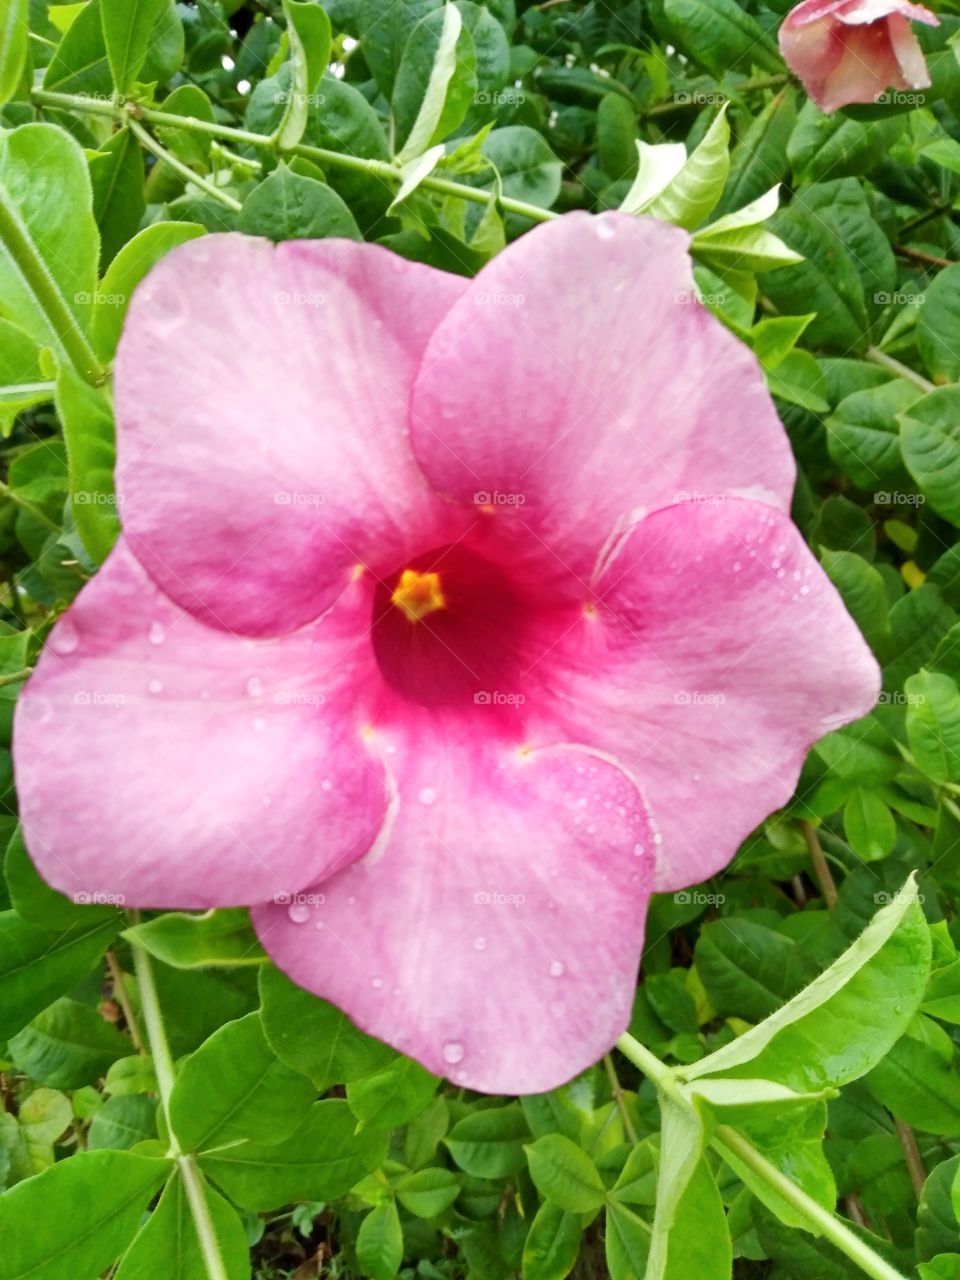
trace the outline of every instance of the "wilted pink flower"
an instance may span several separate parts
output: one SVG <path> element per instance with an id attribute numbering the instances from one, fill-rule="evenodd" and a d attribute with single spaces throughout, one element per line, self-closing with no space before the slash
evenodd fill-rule
<path id="1" fill-rule="evenodd" d="M 361 1027 L 471 1088 L 517 1092 L 548 1090 L 598 1059 L 628 1022 L 650 891 L 675 889 L 717 873 L 755 824 L 790 797 L 809 743 L 870 708 L 878 690 L 877 667 L 843 605 L 786 514 L 794 479 L 793 457 L 753 355 L 696 301 L 685 232 L 652 220 L 574 213 L 521 237 L 471 281 L 408 262 L 375 245 L 330 241 L 272 244 L 236 235 L 211 236 L 171 252 L 135 294 L 115 369 L 123 541 L 55 629 L 17 708 L 16 765 L 26 842 L 44 877 L 66 893 L 123 893 L 128 906 L 198 908 L 252 904 L 255 926 L 272 957 L 296 982 L 342 1006 Z"/>
<path id="2" fill-rule="evenodd" d="M 911 19 L 930 25 L 940 25 L 937 16 L 924 6 L 904 0 L 804 0 L 790 11 L 779 30 L 780 49 L 790 69 L 800 78 L 807 92 L 825 113 L 853 103 L 874 103 L 889 86 L 899 91 L 927 88 L 931 83 L 922 50 L 909 24 Z"/>

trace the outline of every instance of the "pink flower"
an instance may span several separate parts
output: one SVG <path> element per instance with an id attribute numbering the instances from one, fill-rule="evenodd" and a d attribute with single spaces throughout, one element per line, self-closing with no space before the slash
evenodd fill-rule
<path id="1" fill-rule="evenodd" d="M 574 213 L 521 237 L 471 281 L 408 262 L 375 245 L 330 241 L 272 244 L 236 235 L 211 236 L 174 250 L 135 294 L 117 360 L 118 480 L 125 531 L 119 546 L 55 629 L 17 708 L 16 767 L 26 841 L 42 874 L 61 891 L 123 894 L 128 906 L 196 908 L 250 904 L 263 945 L 294 981 L 342 1006 L 361 1027 L 472 1089 L 544 1091 L 575 1075 L 607 1050 L 629 1020 L 649 894 L 700 881 L 722 869 L 751 828 L 790 797 L 809 743 L 871 708 L 878 670 L 848 613 L 787 516 L 795 465 L 754 356 L 696 301 L 685 232 L 649 219 Z"/>
<path id="2" fill-rule="evenodd" d="M 931 83 L 923 53 L 908 23 L 911 19 L 936 26 L 940 20 L 925 6 L 904 0 L 804 0 L 790 11 L 779 30 L 780 49 L 790 69 L 801 79 L 806 90 L 825 113 L 853 103 L 873 103 L 889 87 L 900 90 L 928 88 Z"/>

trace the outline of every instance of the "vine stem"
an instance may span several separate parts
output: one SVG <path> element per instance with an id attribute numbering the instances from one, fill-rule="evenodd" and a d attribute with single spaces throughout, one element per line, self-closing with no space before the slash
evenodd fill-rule
<path id="1" fill-rule="evenodd" d="M 161 126 L 195 131 L 239 145 L 245 145 L 297 155 L 325 165 L 361 172 L 399 186 L 404 176 L 399 167 L 390 162 L 360 157 L 299 143 L 289 148 L 277 148 L 275 139 L 269 136 L 196 118 L 177 115 L 135 104 L 123 105 L 86 96 L 37 89 L 32 91 L 31 98 L 38 105 L 85 112 L 124 121 L 139 120 Z M 442 194 L 455 196 L 476 203 L 487 204 L 493 195 L 488 188 L 471 186 L 431 174 L 421 180 L 419 185 Z M 538 221 L 548 221 L 559 217 L 559 213 L 502 195 L 497 201 L 504 210 Z M 190 169 L 190 180 L 197 181 L 197 175 Z"/>
<path id="2" fill-rule="evenodd" d="M 801 820 L 800 824 L 815 876 L 828 909 L 832 910 L 838 902 L 838 893 L 815 828 L 809 820 Z"/>
<path id="3" fill-rule="evenodd" d="M 106 374 L 68 305 L 57 283 L 39 254 L 28 231 L 9 202 L 5 191 L 0 186 L 0 241 L 4 244 L 19 275 L 46 317 L 64 352 L 82 378 L 96 387 L 105 380 Z"/>
<path id="4" fill-rule="evenodd" d="M 924 392 L 930 392 L 936 389 L 935 384 L 908 366 L 875 347 L 870 345 L 864 353 L 867 360 L 884 368 L 899 377 L 910 382 Z"/>
<path id="5" fill-rule="evenodd" d="M 904 1280 L 903 1275 L 889 1264 L 833 1213 L 826 1209 L 788 1178 L 746 1139 L 729 1125 L 717 1125 L 708 1140 L 722 1158 L 728 1153 L 734 1156 L 809 1222 L 812 1231 L 828 1240 L 873 1280 Z M 680 1105 L 690 1109 L 693 1105 L 681 1087 L 682 1081 L 672 1070 L 629 1033 L 624 1033 L 617 1042 L 617 1049 L 655 1083 L 659 1091 Z"/>
<path id="6" fill-rule="evenodd" d="M 216 1238 L 216 1234 L 204 1190 L 203 1178 L 193 1156 L 182 1152 L 170 1121 L 169 1102 L 175 1080 L 174 1066 L 161 1009 L 150 956 L 144 949 L 131 942 L 134 968 L 140 995 L 144 1026 L 156 1074 L 161 1105 L 170 1139 L 171 1152 L 182 1178 L 209 1280 L 229 1280 Z M 139 913 L 131 912 L 132 923 L 139 923 Z"/>
<path id="7" fill-rule="evenodd" d="M 213 199 L 235 212 L 239 212 L 242 207 L 241 203 L 227 193 L 222 191 L 207 179 L 196 173 L 153 138 L 151 134 L 131 117 L 128 121 L 128 126 L 144 147 L 163 163 L 187 181 L 193 184 Z"/>

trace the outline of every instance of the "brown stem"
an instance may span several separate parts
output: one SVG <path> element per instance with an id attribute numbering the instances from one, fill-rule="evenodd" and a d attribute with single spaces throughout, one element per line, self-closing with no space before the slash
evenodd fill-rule
<path id="1" fill-rule="evenodd" d="M 807 820 L 801 820 L 800 824 L 810 857 L 814 874 L 828 909 L 833 909 L 836 905 L 838 898 L 837 889 L 825 857 L 815 827 Z"/>
<path id="2" fill-rule="evenodd" d="M 895 254 L 900 257 L 926 265 L 941 268 L 955 265 L 955 260 L 945 258 L 929 254 L 923 251 L 910 248 L 906 246 L 897 244 L 893 246 Z"/>
<path id="3" fill-rule="evenodd" d="M 905 1160 L 916 1196 L 919 1202 L 922 1196 L 926 1175 L 921 1155 L 914 1132 L 911 1127 L 895 1117 L 894 1121 L 898 1138 L 904 1154 Z"/>
<path id="4" fill-rule="evenodd" d="M 123 973 L 112 950 L 107 950 L 106 958 L 113 985 L 113 992 L 123 1012 L 126 1025 L 130 1033 L 131 1039 L 135 1048 L 138 1053 L 145 1053 L 145 1047 L 140 1033 L 139 1026 L 127 993 L 123 979 Z"/>

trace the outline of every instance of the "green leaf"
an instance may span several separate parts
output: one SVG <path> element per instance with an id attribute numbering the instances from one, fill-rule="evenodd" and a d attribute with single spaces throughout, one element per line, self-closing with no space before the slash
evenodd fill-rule
<path id="1" fill-rule="evenodd" d="M 903 1033 L 921 999 L 930 960 L 930 936 L 912 875 L 895 899 L 877 913 L 863 934 L 827 969 L 786 1004 L 737 1039 L 683 1070 L 689 1080 L 717 1074 L 760 1077 L 786 1084 L 796 1092 L 814 1092 L 859 1078 L 878 1063 Z"/>
<path id="2" fill-rule="evenodd" d="M 828 576 L 839 591 L 848 610 L 870 644 L 875 647 L 887 632 L 889 606 L 885 583 L 880 572 L 866 560 L 852 551 L 835 551 L 825 547 L 821 553 L 821 561 Z"/>
<path id="3" fill-rule="evenodd" d="M 46 884 L 35 868 L 24 843 L 21 829 L 19 825 L 11 837 L 5 854 L 4 875 L 13 908 L 22 919 L 48 929 L 67 930 L 74 926 L 84 926 L 96 920 L 113 921 L 118 927 L 122 919 L 114 906 L 79 905 Z"/>
<path id="4" fill-rule="evenodd" d="M 925 289 L 923 302 L 917 324 L 917 345 L 930 377 L 938 384 L 958 381 L 960 377 L 960 301 L 957 296 L 960 283 L 960 264 L 955 263 L 937 272 Z"/>
<path id="5" fill-rule="evenodd" d="M 164 7 L 163 0 L 133 0 L 129 3 L 118 3 L 114 0 L 101 0 L 101 17 L 107 57 L 115 88 L 120 95 L 126 95 L 131 91 L 143 67 L 154 29 Z"/>
<path id="6" fill-rule="evenodd" d="M 896 1116 L 907 1124 L 930 1133 L 950 1137 L 960 1137 L 960 1075 L 957 1070 L 956 1049 L 950 1036 L 937 1024 L 923 1015 L 918 1015 L 888 1053 L 870 1072 L 867 1081 L 872 1093 Z"/>
<path id="7" fill-rule="evenodd" d="M 378 1205 L 363 1219 L 357 1237 L 356 1245 L 357 1259 L 365 1275 L 372 1280 L 392 1280 L 398 1273 L 403 1257 L 403 1234 L 396 1206 L 392 1200 L 387 1200 Z"/>
<path id="8" fill-rule="evenodd" d="M 130 1094 L 125 1096 L 112 1096 L 104 1101 L 93 1118 L 87 1134 L 87 1146 L 89 1150 L 110 1149 L 128 1149 L 140 1142 L 156 1137 L 156 1121 L 157 1105 L 156 1101 L 141 1094 Z"/>
<path id="9" fill-rule="evenodd" d="M 123 246 L 137 231 L 145 211 L 143 154 L 137 139 L 127 127 L 109 138 L 89 160 L 94 214 L 101 238 L 100 269 L 104 270 Z"/>
<path id="10" fill-rule="evenodd" d="M 283 0 L 283 10 L 287 23 L 287 34 L 292 62 L 292 78 L 285 108 L 275 134 L 277 149 L 288 149 L 301 142 L 307 123 L 311 96 L 330 60 L 331 42 L 330 22 L 324 9 L 317 3 L 301 3 L 296 0 Z"/>
<path id="11" fill-rule="evenodd" d="M 832 460 L 863 490 L 871 494 L 909 481 L 901 456 L 898 416 L 908 410 L 923 394 L 909 382 L 894 380 L 879 386 L 855 392 L 842 400 L 827 421 L 827 442 Z"/>
<path id="12" fill-rule="evenodd" d="M 358 1030 L 342 1011 L 298 987 L 272 966 L 266 964 L 260 971 L 261 1018 L 267 1039 L 277 1056 L 295 1070 L 311 1079 L 320 1093 L 334 1083 L 349 1083 L 382 1069 L 394 1058 L 394 1051 Z"/>
<path id="13" fill-rule="evenodd" d="M 622 212 L 638 214 L 646 209 L 675 181 L 687 162 L 686 149 L 682 143 L 649 144 L 638 139 L 636 145 L 638 156 L 638 167 L 636 176 L 620 207 Z"/>
<path id="14" fill-rule="evenodd" d="M 0 0 L 0 106 L 16 95 L 27 64 L 28 54 L 29 8 L 28 0 Z"/>
<path id="15" fill-rule="evenodd" d="M 696 1114 L 667 1097 L 661 1100 L 662 1132 L 656 1206 L 645 1280 L 684 1280 L 693 1275 L 700 1280 L 729 1280 L 732 1266 L 732 1251 L 723 1204 L 713 1176 L 703 1156 L 704 1144 L 703 1126 Z"/>
<path id="16" fill-rule="evenodd" d="M 250 924 L 249 911 L 245 908 L 211 910 L 199 914 L 170 912 L 123 930 L 123 935 L 128 941 L 143 948 L 165 963 L 181 969 L 190 969 L 211 966 L 246 966 L 263 964 L 266 956 Z"/>
<path id="17" fill-rule="evenodd" d="M 733 1015 L 757 1021 L 771 1013 L 801 986 L 808 975 L 808 962 L 793 940 L 754 921 L 735 917 L 704 926 L 696 946 L 696 969 L 712 1006 L 720 1015 Z"/>
<path id="18" fill-rule="evenodd" d="M 238 230 L 251 235 L 262 235 L 274 241 L 307 238 L 338 237 L 359 240 L 361 235 L 351 212 L 339 195 L 323 182 L 293 172 L 282 162 L 247 198 L 238 219 Z"/>
<path id="19" fill-rule="evenodd" d="M 262 1212 L 296 1200 L 331 1200 L 346 1193 L 356 1183 L 378 1168 L 386 1157 L 387 1137 L 382 1131 L 371 1128 L 356 1134 L 356 1121 L 346 1102 L 336 1099 L 314 1103 L 305 1121 L 291 1137 L 278 1144 L 245 1142 L 200 1157 L 200 1166 L 241 1207 Z"/>
<path id="20" fill-rule="evenodd" d="M 10 1160 L 9 1183 L 32 1177 L 55 1164 L 54 1143 L 70 1125 L 72 1118 L 72 1109 L 68 1098 L 61 1092 L 42 1087 L 33 1091 L 21 1104 L 16 1118 L 4 1112 L 0 1112 L 0 1154 L 6 1147 Z"/>
<path id="21" fill-rule="evenodd" d="M 640 1216 L 616 1200 L 610 1200 L 607 1205 L 604 1239 L 606 1260 L 611 1280 L 638 1280 L 645 1275 L 649 1255 L 650 1227 Z"/>
<path id="22" fill-rule="evenodd" d="M 61 998 L 53 1003 L 9 1041 L 8 1052 L 19 1069 L 39 1083 L 59 1089 L 75 1089 L 93 1082 L 104 1073 L 115 1059 L 129 1053 L 129 1042 L 117 1029 L 103 1019 L 96 1009 L 68 998 Z"/>
<path id="23" fill-rule="evenodd" d="M 105 560 L 112 548 L 120 531 L 113 477 L 115 459 L 114 426 L 112 407 L 106 393 L 92 387 L 77 374 L 71 365 L 64 362 L 59 369 L 56 384 L 56 403 L 67 446 L 71 507 L 76 528 L 91 559 L 98 565 Z"/>
<path id="24" fill-rule="evenodd" d="M 914 403 L 900 415 L 903 460 L 922 492 L 938 512 L 956 525 L 960 525 L 960 387 L 945 387 L 936 390 Z"/>
<path id="25" fill-rule="evenodd" d="M 379 1071 L 347 1085 L 347 1101 L 362 1127 L 373 1126 L 390 1129 L 407 1123 L 426 1108 L 439 1084 L 439 1079 L 410 1058 L 399 1056 Z"/>
<path id="26" fill-rule="evenodd" d="M 614 180 L 634 177 L 637 170 L 637 156 L 636 149 L 637 121 L 634 109 L 626 99 L 615 93 L 609 93 L 602 98 L 597 108 L 596 129 L 598 160 L 602 169 Z"/>
<path id="27" fill-rule="evenodd" d="M 732 153 L 729 179 L 718 208 L 719 214 L 727 214 L 751 203 L 769 190 L 772 183 L 781 182 L 786 178 L 789 168 L 786 158 L 786 145 L 795 123 L 797 114 L 795 90 L 791 87 L 787 87 L 771 99 L 767 106 L 751 122 Z"/>
<path id="28" fill-rule="evenodd" d="M 826 115 L 811 101 L 807 101 L 802 108 L 787 147 L 787 156 L 797 177 L 813 182 L 826 178 L 834 179 L 869 171 L 896 141 L 906 127 L 902 116 L 872 121 L 855 120 L 840 111 Z"/>
<path id="29" fill-rule="evenodd" d="M 119 252 L 111 263 L 98 291 L 92 319 L 91 334 L 95 350 L 102 359 L 110 359 L 114 354 L 127 308 L 136 286 L 147 273 L 165 254 L 178 245 L 204 234 L 204 228 L 196 223 L 162 222 L 146 228 L 133 237 Z"/>
<path id="30" fill-rule="evenodd" d="M 98 234 L 93 214 L 90 178 L 84 153 L 69 135 L 52 124 L 27 124 L 0 135 L 0 197 L 36 250 L 65 306 L 84 327 L 88 323 L 97 282 Z M 6 316 L 42 345 L 52 345 L 63 352 L 60 339 L 5 246 L 0 241 L 0 291 Z"/>
<path id="31" fill-rule="evenodd" d="M 590 1213 L 602 1205 L 605 1193 L 604 1185 L 590 1156 L 576 1144 L 559 1133 L 546 1135 L 525 1148 L 531 1176 L 541 1195 L 561 1208 L 574 1213 Z"/>
<path id="32" fill-rule="evenodd" d="M 118 1151 L 80 1152 L 0 1195 L 0 1235 L 5 1243 L 0 1260 L 0 1280 L 93 1280 L 111 1265 L 134 1234 L 143 1211 L 171 1168 L 171 1162 Z"/>
<path id="33" fill-rule="evenodd" d="M 178 1172 L 167 1183 L 157 1205 L 125 1254 L 113 1280 L 146 1280 L 153 1276 L 167 1280 L 207 1280 L 208 1273 L 195 1223 L 181 1176 Z M 225 1271 L 226 1280 L 249 1280 L 250 1272 L 249 1248 L 243 1222 L 234 1208 L 212 1188 L 203 1183 L 201 1190 L 213 1228 L 214 1240 Z"/>
<path id="34" fill-rule="evenodd" d="M 18 413 L 34 405 L 50 400 L 53 393 L 53 385 L 46 377 L 40 361 L 40 352 L 37 341 L 11 322 L 0 319 L 0 432 L 5 436 L 9 434 Z"/>
<path id="35" fill-rule="evenodd" d="M 481 147 L 482 154 L 492 162 L 502 181 L 503 195 L 545 208 L 551 207 L 559 194 L 561 184 L 562 164 L 541 134 L 525 125 L 508 125 L 495 129 L 486 136 Z M 528 220 L 520 218 L 516 220 L 518 226 L 529 226 Z M 514 225 L 512 214 L 507 225 Z"/>
<path id="36" fill-rule="evenodd" d="M 779 186 L 774 186 L 749 204 L 717 219 L 709 225 L 698 230 L 692 240 L 691 247 L 696 256 L 724 271 L 763 271 L 802 262 L 802 255 L 786 245 L 781 239 L 762 225 L 777 212 L 779 201 Z"/>
<path id="37" fill-rule="evenodd" d="M 668 185 L 643 211 L 652 216 L 691 230 L 704 222 L 718 202 L 726 184 L 730 166 L 729 148 L 730 130 L 725 106 L 719 113 L 704 137 L 677 175 Z"/>
<path id="38" fill-rule="evenodd" d="M 43 83 L 45 89 L 58 92 L 112 96 L 113 86 L 101 21 L 100 0 L 87 0 L 65 33 L 54 55 L 48 64 Z"/>
<path id="39" fill-rule="evenodd" d="M 523 1280 L 563 1280 L 572 1270 L 576 1262 L 583 1232 L 578 1214 L 563 1209 L 553 1202 L 545 1201 L 536 1212 L 523 1245 L 522 1268 Z"/>
<path id="40" fill-rule="evenodd" d="M 398 163 L 404 164 L 428 151 L 431 146 L 449 136 L 462 122 L 477 92 L 476 55 L 472 37 L 464 25 L 460 11 L 454 3 L 446 3 L 443 8 L 425 15 L 411 33 L 403 52 L 392 96 L 392 107 L 401 144 L 397 154 Z"/>
<path id="41" fill-rule="evenodd" d="M 10 1038 L 58 996 L 72 989 L 86 975 L 110 944 L 117 931 L 116 919 L 96 916 L 87 923 L 79 923 L 60 933 L 21 920 L 13 911 L 0 913 L 0 1042 Z"/>
<path id="42" fill-rule="evenodd" d="M 405 1174 L 394 1182 L 394 1189 L 398 1199 L 405 1209 L 418 1217 L 428 1219 L 437 1217 L 456 1200 L 460 1192 L 461 1183 L 459 1177 L 449 1169 L 430 1167 Z"/>
<path id="43" fill-rule="evenodd" d="M 853 851 L 865 861 L 877 861 L 892 852 L 896 839 L 896 823 L 886 803 L 875 793 L 864 788 L 854 788 L 845 805 L 843 818 L 845 835 Z"/>
<path id="44" fill-rule="evenodd" d="M 472 1112 L 457 1122 L 444 1141 L 457 1165 L 467 1173 L 482 1178 L 505 1177 L 520 1170 L 526 1163 L 523 1146 L 531 1136 L 523 1112 L 516 1104 Z"/>
<path id="45" fill-rule="evenodd" d="M 359 0 L 357 20 L 358 31 L 362 53 L 381 91 L 388 100 L 392 95 L 397 71 L 409 35 L 425 15 L 443 9 L 443 0 Z"/>
<path id="46" fill-rule="evenodd" d="M 905 682 L 904 689 L 907 696 L 906 729 L 911 752 L 919 768 L 936 783 L 957 782 L 960 778 L 960 691 L 955 681 L 943 674 L 922 670 Z"/>
<path id="47" fill-rule="evenodd" d="M 289 1136 L 302 1123 L 316 1095 L 311 1081 L 279 1061 L 268 1045 L 256 1012 L 222 1026 L 182 1064 L 169 1100 L 170 1123 L 183 1151 L 202 1151 L 244 1140 L 276 1144 Z"/>
<path id="48" fill-rule="evenodd" d="M 753 17 L 734 0 L 664 0 L 663 10 L 679 46 L 719 79 L 732 69 L 747 71 L 752 64 L 772 72 L 782 71 L 782 65 L 771 40 Z"/>

